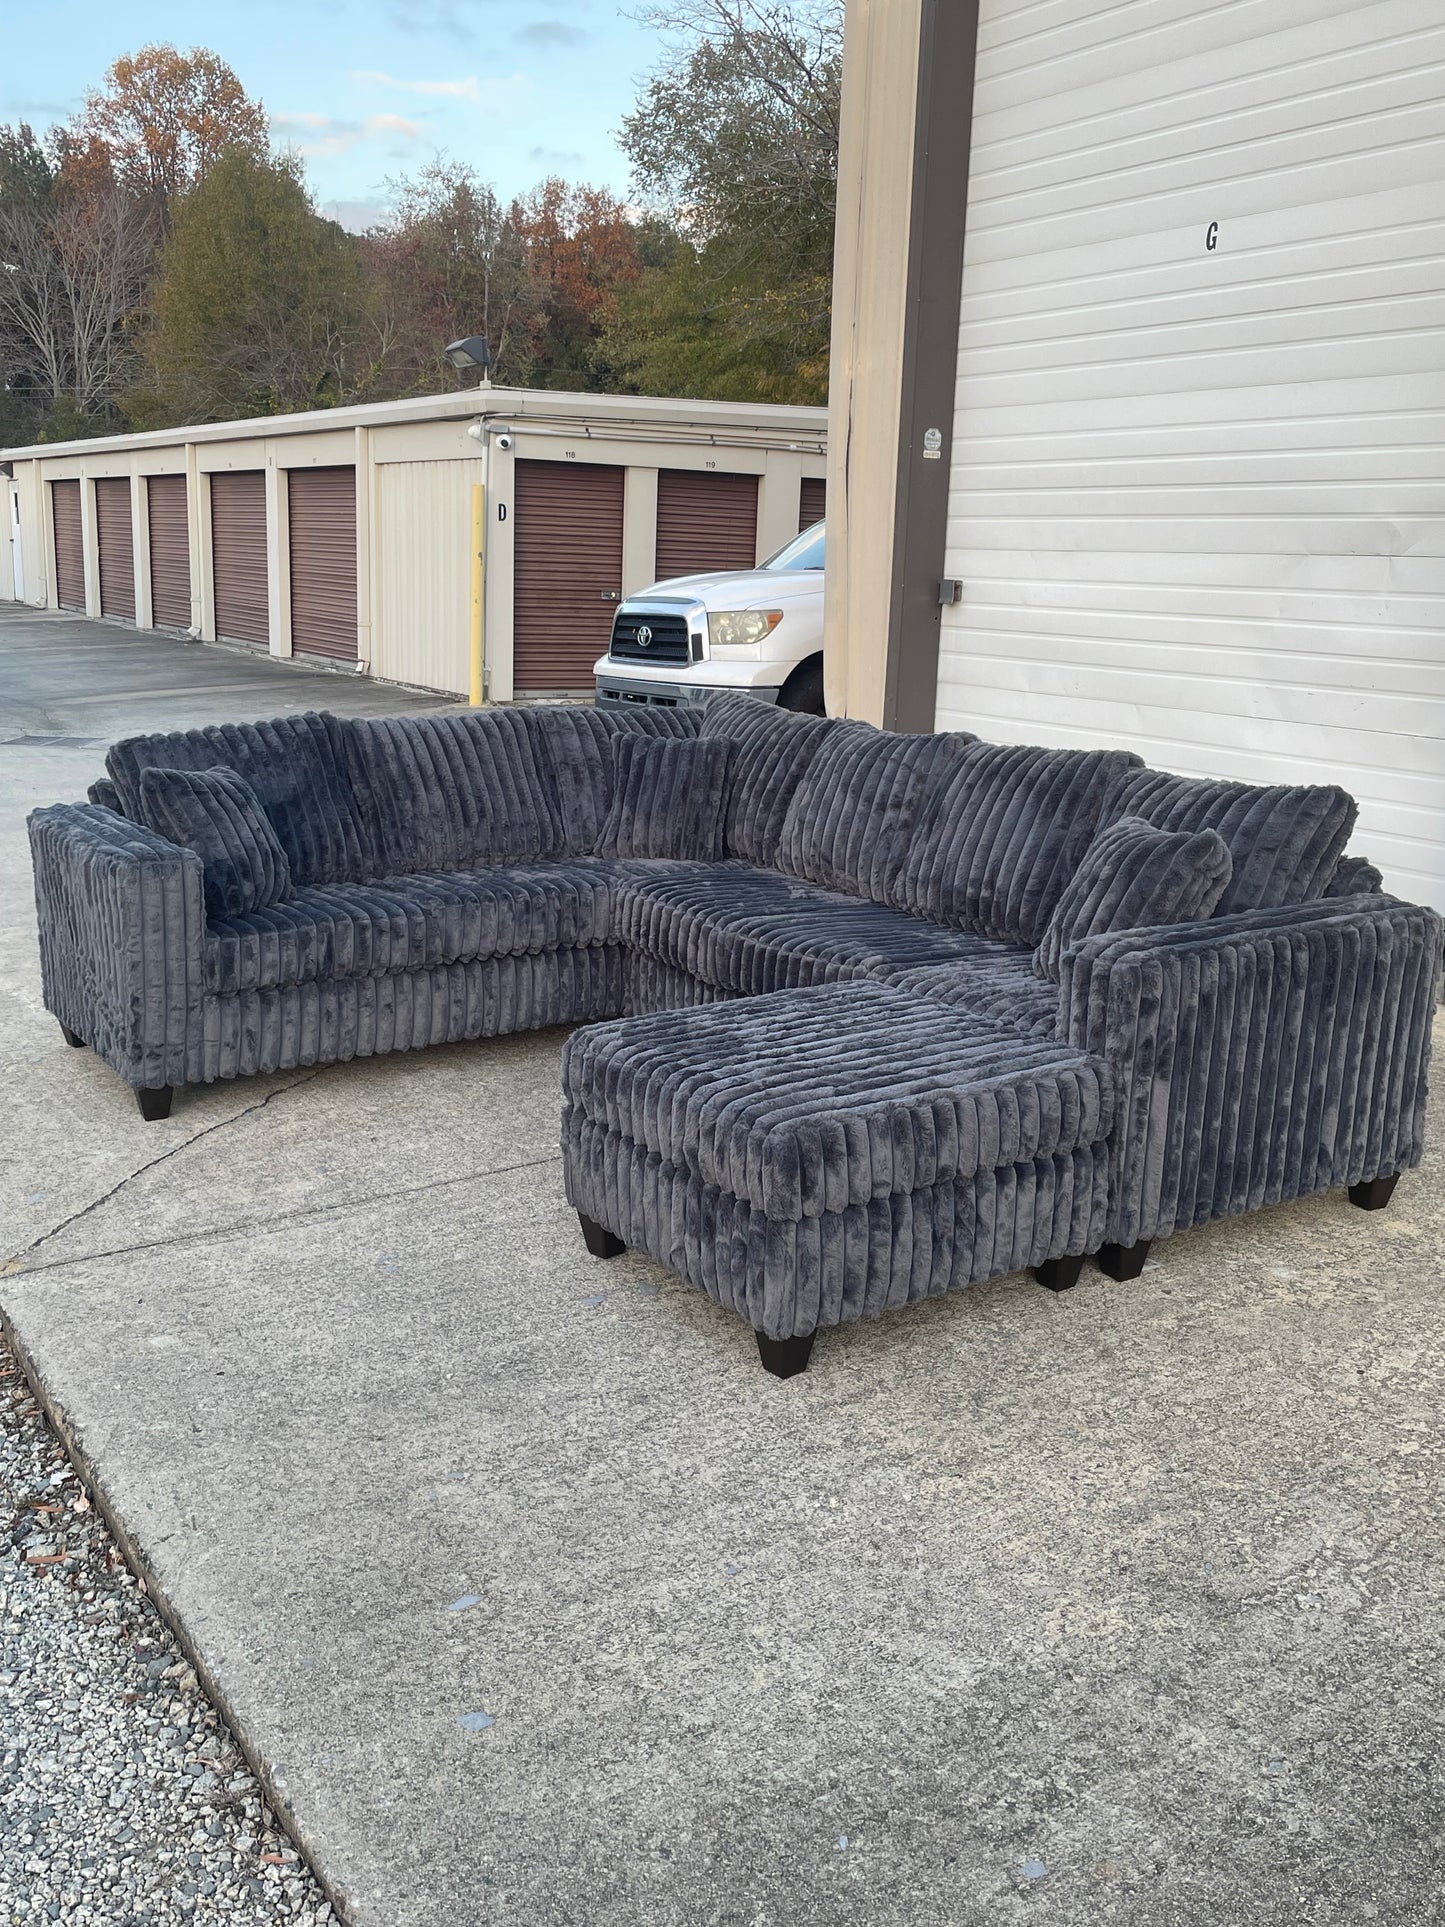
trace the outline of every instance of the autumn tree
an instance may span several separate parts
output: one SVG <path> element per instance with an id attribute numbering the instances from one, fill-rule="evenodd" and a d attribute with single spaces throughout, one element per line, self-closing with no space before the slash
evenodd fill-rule
<path id="1" fill-rule="evenodd" d="M 668 52 L 623 125 L 621 140 L 632 164 L 637 195 L 674 233 L 671 255 L 620 296 L 618 317 L 600 346 L 633 385 L 663 392 L 702 392 L 742 399 L 817 401 L 826 397 L 842 54 L 842 0 L 670 0 L 647 9 L 641 17 L 664 34 Z M 678 390 L 693 367 L 708 386 Z"/>
<path id="2" fill-rule="evenodd" d="M 259 161 L 269 150 L 268 122 L 262 105 L 248 96 L 233 69 L 211 50 L 197 47 L 185 53 L 168 44 L 154 44 L 119 59 L 110 67 L 104 86 L 90 95 L 70 134 L 78 144 L 93 143 L 107 154 L 115 178 L 122 186 L 150 195 L 165 220 L 177 198 L 197 185 L 224 152 L 236 149 Z"/>
<path id="3" fill-rule="evenodd" d="M 261 159 L 237 148 L 223 153 L 200 182 L 178 200 L 152 300 L 152 321 L 145 340 L 146 373 L 127 398 L 138 425 L 161 426 L 318 408 L 352 398 L 369 352 L 367 312 L 355 239 L 316 213 L 294 158 Z"/>
<path id="4" fill-rule="evenodd" d="M 521 242 L 532 296 L 528 320 L 532 341 L 534 383 L 544 387 L 584 389 L 598 384 L 597 341 L 615 315 L 618 290 L 639 278 L 641 266 L 636 233 L 623 204 L 606 190 L 551 177 L 513 204 L 510 217 Z"/>
<path id="5" fill-rule="evenodd" d="M 133 367 L 133 330 L 154 256 L 156 233 L 151 208 L 115 179 L 101 157 L 60 140 L 48 157 L 27 125 L 0 130 L 0 383 L 11 433 L 46 434 L 53 438 L 106 432 L 124 424 L 117 411 L 117 394 Z"/>
<path id="6" fill-rule="evenodd" d="M 434 391 L 453 376 L 442 351 L 449 341 L 471 334 L 486 334 L 493 352 L 493 379 L 525 385 L 532 367 L 531 335 L 525 324 L 535 302 L 526 253 L 515 223 L 494 192 L 471 168 L 440 157 L 413 178 L 389 182 L 393 203 L 389 217 L 362 238 L 362 254 L 370 286 L 375 389 L 394 394 Z"/>

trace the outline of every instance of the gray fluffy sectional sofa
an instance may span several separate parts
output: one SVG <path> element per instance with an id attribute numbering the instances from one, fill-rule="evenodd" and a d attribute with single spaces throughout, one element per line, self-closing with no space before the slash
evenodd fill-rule
<path id="1" fill-rule="evenodd" d="M 72 1042 L 89 1044 L 136 1089 L 146 1116 L 165 1116 L 173 1087 L 549 1025 L 579 1025 L 563 1052 L 565 1184 L 594 1253 L 641 1248 L 750 1321 L 771 1371 L 802 1370 L 817 1329 L 1027 1266 L 1055 1289 L 1072 1284 L 1089 1254 L 1116 1277 L 1136 1276 L 1152 1238 L 1332 1185 L 1375 1207 L 1421 1155 L 1430 1025 L 1441 963 L 1441 919 L 1383 894 L 1377 871 L 1344 853 L 1356 810 L 1343 791 L 1194 781 L 1147 770 L 1130 753 L 993 746 L 966 735 L 899 736 L 723 696 L 696 713 L 548 707 L 348 722 L 322 714 L 117 743 L 88 804 L 39 809 L 31 819 L 45 1001 Z"/>

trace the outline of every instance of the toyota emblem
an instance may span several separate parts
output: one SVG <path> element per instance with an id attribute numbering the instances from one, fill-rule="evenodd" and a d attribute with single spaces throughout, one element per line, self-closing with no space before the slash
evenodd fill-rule
<path id="1" fill-rule="evenodd" d="M 645 649 L 649 647 L 653 640 L 653 633 L 649 625 L 644 624 L 639 626 L 635 636 L 638 647 Z"/>

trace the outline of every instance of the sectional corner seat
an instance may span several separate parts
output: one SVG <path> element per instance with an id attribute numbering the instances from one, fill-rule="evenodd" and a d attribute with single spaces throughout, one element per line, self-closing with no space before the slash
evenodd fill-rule
<path id="1" fill-rule="evenodd" d="M 749 1321 L 769 1370 L 802 1370 L 817 1329 L 1026 1267 L 1054 1289 L 1073 1284 L 1088 1254 L 1116 1277 L 1136 1276 L 1154 1238 L 1336 1185 L 1373 1208 L 1421 1157 L 1431 1021 L 1441 966 L 1441 918 L 1386 895 L 1372 865 L 1344 852 L 1356 811 L 1344 791 L 1203 781 L 1147 770 L 1131 752 L 990 745 L 966 734 L 903 735 L 719 696 L 703 709 L 607 713 L 563 705 L 351 721 L 321 714 L 129 739 L 113 746 L 88 803 L 39 809 L 30 817 L 45 1002 L 71 1043 L 90 1045 L 135 1089 L 145 1116 L 165 1116 L 173 1087 L 552 1025 L 576 1026 L 563 1053 L 565 1185 L 594 1254 L 640 1248 Z M 147 826 L 180 771 L 250 798 L 287 889 L 273 901 L 217 900 L 198 851 Z M 1186 849 L 1208 892 L 1131 927 L 1131 878 L 1088 894 L 1106 838 Z"/>

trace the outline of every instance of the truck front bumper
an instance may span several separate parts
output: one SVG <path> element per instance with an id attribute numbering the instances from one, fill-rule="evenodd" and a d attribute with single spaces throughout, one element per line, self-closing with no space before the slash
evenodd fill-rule
<path id="1" fill-rule="evenodd" d="M 645 706 L 690 707 L 704 704 L 712 695 L 724 693 L 743 693 L 765 702 L 776 703 L 782 685 L 761 685 L 739 679 L 710 681 L 672 680 L 654 675 L 636 676 L 615 668 L 605 660 L 596 665 L 596 705 L 602 709 Z"/>

